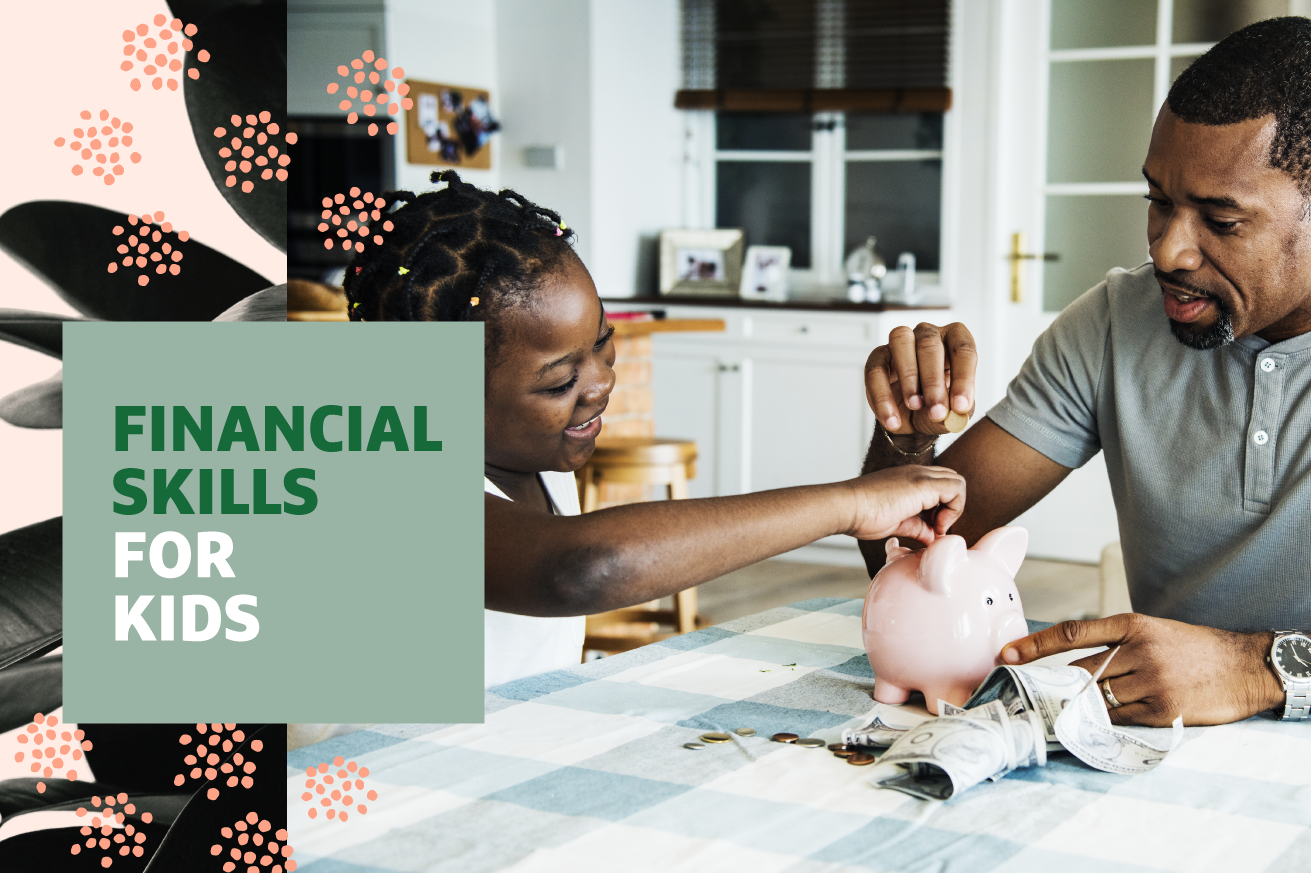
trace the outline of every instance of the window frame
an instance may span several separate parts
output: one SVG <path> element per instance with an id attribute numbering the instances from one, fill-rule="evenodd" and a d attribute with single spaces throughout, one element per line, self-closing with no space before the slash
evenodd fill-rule
<path id="1" fill-rule="evenodd" d="M 686 144 L 684 159 L 689 171 L 685 180 L 684 224 L 689 227 L 714 228 L 717 214 L 717 167 L 719 162 L 799 162 L 811 165 L 811 267 L 789 269 L 789 287 L 800 295 L 828 293 L 828 297 L 845 290 L 846 167 L 848 163 L 940 161 L 942 174 L 939 237 L 939 272 L 920 271 L 918 281 L 927 296 L 936 296 L 931 289 L 945 284 L 943 277 L 949 272 L 951 212 L 955 204 L 949 180 L 952 176 L 955 127 L 953 112 L 945 112 L 942 149 L 908 149 L 846 150 L 845 112 L 813 112 L 811 150 L 721 150 L 717 148 L 717 112 L 710 110 L 690 110 L 683 112 Z M 883 256 L 895 258 L 895 252 Z"/>

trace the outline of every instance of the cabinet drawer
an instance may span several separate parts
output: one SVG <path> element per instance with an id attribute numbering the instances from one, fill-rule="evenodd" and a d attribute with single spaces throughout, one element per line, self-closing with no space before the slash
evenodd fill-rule
<path id="1" fill-rule="evenodd" d="M 829 317 L 815 318 L 766 318 L 752 317 L 747 327 L 746 335 L 751 338 L 768 341 L 789 341 L 813 345 L 842 345 L 863 347 L 869 344 L 870 326 L 864 319 L 841 320 Z"/>

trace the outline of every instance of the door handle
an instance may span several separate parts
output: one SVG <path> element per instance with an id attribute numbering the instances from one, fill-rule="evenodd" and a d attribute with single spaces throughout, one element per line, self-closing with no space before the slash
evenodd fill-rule
<path id="1" fill-rule="evenodd" d="M 1024 234 L 1020 232 L 1012 233 L 1011 249 L 1007 258 L 1010 262 L 1011 278 L 1011 302 L 1018 303 L 1023 300 L 1021 262 L 1028 260 L 1039 260 L 1047 262 L 1057 261 L 1060 257 L 1058 253 L 1024 253 Z"/>
<path id="2" fill-rule="evenodd" d="M 727 364 L 721 363 L 717 366 L 718 372 L 740 372 L 740 364 Z"/>

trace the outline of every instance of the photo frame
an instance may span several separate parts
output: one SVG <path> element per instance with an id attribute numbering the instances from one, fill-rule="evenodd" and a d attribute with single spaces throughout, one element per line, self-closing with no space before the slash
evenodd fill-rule
<path id="1" fill-rule="evenodd" d="M 701 230 L 673 229 L 662 231 L 660 238 L 660 273 L 659 294 L 667 295 L 738 297 L 741 280 L 744 237 L 742 229 L 723 229 Z"/>
<path id="2" fill-rule="evenodd" d="M 788 273 L 792 252 L 789 246 L 761 246 L 753 245 L 746 249 L 739 295 L 744 299 L 780 302 L 786 300 L 788 289 Z"/>
<path id="3" fill-rule="evenodd" d="M 406 112 L 406 161 L 412 164 L 425 164 L 472 169 L 490 169 L 492 165 L 491 135 L 500 130 L 500 124 L 491 114 L 490 95 L 487 90 L 407 79 L 408 95 L 413 101 L 413 109 Z"/>

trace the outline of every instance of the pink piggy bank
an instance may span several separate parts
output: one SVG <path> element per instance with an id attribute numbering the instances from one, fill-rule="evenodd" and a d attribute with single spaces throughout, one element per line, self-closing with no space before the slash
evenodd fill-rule
<path id="1" fill-rule="evenodd" d="M 885 566 L 875 575 L 868 591 L 862 617 L 864 646 L 876 678 L 874 700 L 889 704 L 905 703 L 912 689 L 923 693 L 929 711 L 936 712 L 939 699 L 962 707 L 994 666 L 1004 645 L 1028 634 L 1019 594 L 1013 581 L 1026 553 L 1028 534 L 1022 527 L 1002 527 L 983 536 L 973 549 L 967 549 L 964 538 L 954 535 L 941 536 L 925 549 L 915 551 L 899 546 L 895 538 L 887 540 Z"/>

